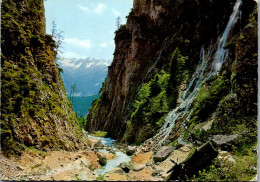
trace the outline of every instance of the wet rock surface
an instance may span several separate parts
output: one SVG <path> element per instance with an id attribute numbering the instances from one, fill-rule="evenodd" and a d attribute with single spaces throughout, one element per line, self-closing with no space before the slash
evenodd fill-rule
<path id="1" fill-rule="evenodd" d="M 106 165 L 107 164 L 107 160 L 106 155 L 100 152 L 97 153 L 97 154 L 99 161 L 100 164 L 102 165 Z"/>
<path id="2" fill-rule="evenodd" d="M 126 149 L 126 154 L 129 155 L 129 156 L 134 154 L 136 150 L 136 146 L 128 146 Z"/>

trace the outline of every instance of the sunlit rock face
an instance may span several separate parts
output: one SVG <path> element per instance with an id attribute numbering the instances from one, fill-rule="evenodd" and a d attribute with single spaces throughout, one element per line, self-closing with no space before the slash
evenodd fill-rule
<path id="1" fill-rule="evenodd" d="M 101 97 L 93 104 L 89 114 L 86 129 L 90 131 L 97 130 L 103 130 L 108 131 L 109 136 L 131 143 L 137 141 L 142 141 L 154 135 L 159 130 L 156 127 L 148 126 L 144 123 L 137 126 L 130 127 L 126 123 L 130 120 L 134 103 L 138 92 L 142 84 L 150 80 L 148 73 L 153 73 L 158 72 L 163 69 L 168 70 L 170 62 L 169 57 L 176 47 L 180 48 L 182 54 L 189 57 L 187 69 L 193 72 L 199 60 L 199 56 L 201 47 L 214 47 L 213 42 L 217 42 L 220 35 L 224 31 L 236 1 L 234 0 L 214 0 L 210 1 L 202 0 L 179 0 L 175 1 L 147 0 L 135 0 L 132 10 L 128 17 L 126 26 L 123 26 L 117 31 L 115 39 L 116 47 L 113 61 L 108 70 L 108 75 L 102 89 Z M 240 21 L 234 28 L 234 34 L 247 24 L 249 15 L 254 7 L 254 1 L 251 0 L 244 3 L 241 8 L 243 13 Z M 221 66 L 216 65 L 217 68 Z"/>

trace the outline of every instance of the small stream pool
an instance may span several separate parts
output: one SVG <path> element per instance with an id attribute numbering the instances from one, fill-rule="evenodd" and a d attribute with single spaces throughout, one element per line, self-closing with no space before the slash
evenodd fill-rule
<path id="1" fill-rule="evenodd" d="M 119 166 L 121 162 L 122 163 L 125 162 L 127 163 L 131 161 L 131 156 L 129 156 L 122 152 L 117 149 L 114 144 L 115 142 L 116 141 L 110 138 L 95 137 L 90 135 L 88 135 L 89 138 L 93 138 L 96 139 L 101 140 L 102 144 L 106 146 L 106 147 L 110 147 L 112 149 L 116 151 L 116 153 L 115 151 L 117 157 L 116 158 L 111 160 L 107 160 L 107 164 L 103 166 L 102 165 L 103 169 L 96 169 L 95 168 L 94 173 L 98 175 L 102 175 L 102 176 L 106 173 Z M 105 154 L 110 152 L 104 149 L 99 149 L 99 153 L 100 152 Z"/>

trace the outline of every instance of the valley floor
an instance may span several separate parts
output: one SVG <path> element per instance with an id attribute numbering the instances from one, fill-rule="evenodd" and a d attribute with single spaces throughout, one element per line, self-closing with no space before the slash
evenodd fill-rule
<path id="1" fill-rule="evenodd" d="M 116 167 L 103 175 L 99 175 L 97 171 L 103 168 L 100 163 L 104 154 L 108 164 L 111 160 L 111 162 L 117 158 L 118 151 L 112 151 L 111 147 L 93 147 L 99 142 L 95 139 L 91 139 L 92 144 L 92 148 L 88 150 L 75 152 L 61 151 L 57 151 L 41 152 L 30 149 L 26 150 L 19 159 L 8 159 L 2 154 L 1 154 L 0 164 L 2 177 L 0 178 L 3 180 L 56 180 L 58 181 L 63 180 L 86 180 L 90 181 L 95 180 L 129 180 L 133 181 L 140 180 L 145 180 L 156 181 L 163 179 L 160 177 L 151 176 L 155 170 L 150 166 L 148 165 L 153 153 L 149 152 L 142 154 L 133 156 L 131 162 L 132 169 L 126 173 L 121 167 Z M 107 150 L 107 152 L 102 153 L 99 150 L 103 151 Z"/>
<path id="2" fill-rule="evenodd" d="M 117 145 L 104 146 L 102 142 L 103 138 L 98 137 L 94 137 L 89 139 L 91 142 L 91 148 L 87 150 L 74 152 L 64 151 L 58 151 L 40 152 L 33 149 L 27 149 L 19 159 L 8 159 L 2 154 L 0 154 L 0 164 L 2 177 L 0 178 L 3 180 L 32 180 L 36 181 L 43 180 L 50 180 L 59 181 L 63 180 L 67 181 L 74 180 L 95 181 L 93 180 L 106 181 L 161 181 L 168 180 L 171 176 L 171 172 L 169 172 L 175 165 L 190 160 L 195 150 L 199 152 L 203 151 L 205 152 L 205 148 L 200 151 L 199 147 L 195 147 L 191 144 L 187 144 L 175 150 L 169 150 L 171 147 L 164 147 L 155 153 L 143 146 L 137 147 Z M 229 153 L 224 151 L 218 151 L 218 155 L 217 159 L 225 164 L 227 161 L 236 164 L 240 161 L 235 161 Z M 251 177 L 252 181 L 256 181 L 256 176 L 253 180 Z M 131 157 L 126 155 L 127 152 Z"/>

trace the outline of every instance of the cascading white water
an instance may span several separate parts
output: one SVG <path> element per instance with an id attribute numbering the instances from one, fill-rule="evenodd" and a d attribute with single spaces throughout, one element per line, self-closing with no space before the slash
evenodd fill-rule
<path id="1" fill-rule="evenodd" d="M 226 44 L 229 37 L 230 33 L 241 14 L 241 13 L 239 10 L 240 5 L 242 4 L 242 0 L 237 0 L 236 4 L 234 6 L 232 15 L 230 17 L 229 21 L 221 38 L 219 42 L 217 51 L 215 54 L 214 60 L 212 64 L 212 70 L 210 75 L 214 75 L 216 72 L 220 70 L 223 64 L 226 60 L 228 54 L 228 50 L 223 48 Z"/>
<path id="2" fill-rule="evenodd" d="M 228 55 L 228 50 L 224 49 L 231 32 L 234 26 L 239 18 L 241 13 L 240 11 L 240 7 L 242 3 L 242 0 L 237 0 L 234 6 L 233 11 L 231 15 L 227 25 L 218 43 L 217 50 L 215 54 L 214 53 L 214 58 L 212 63 L 210 67 L 210 71 L 206 74 L 205 71 L 208 65 L 209 60 L 211 60 L 212 54 L 214 49 L 208 49 L 207 54 L 205 54 L 205 50 L 203 46 L 201 49 L 200 56 L 200 60 L 198 65 L 186 90 L 184 91 L 180 105 L 170 112 L 166 118 L 164 124 L 159 131 L 154 137 L 149 139 L 145 141 L 144 146 L 148 145 L 155 149 L 156 148 L 161 146 L 165 141 L 171 132 L 175 124 L 176 120 L 186 117 L 185 121 L 189 120 L 191 115 L 192 111 L 189 111 L 190 107 L 197 95 L 201 85 L 201 83 L 209 79 L 219 71 L 226 60 Z"/>
<path id="3" fill-rule="evenodd" d="M 204 49 L 202 46 L 201 51 L 201 56 L 200 63 L 195 72 L 188 86 L 188 87 L 184 93 L 180 105 L 170 112 L 166 118 L 164 124 L 161 128 L 159 132 L 151 139 L 147 141 L 148 143 L 152 141 L 153 145 L 153 149 L 159 146 L 164 142 L 171 132 L 176 120 L 185 116 L 188 114 L 187 112 L 194 100 L 199 90 L 201 82 L 203 81 L 203 76 L 212 52 L 210 50 L 208 55 L 205 55 Z M 193 87 L 193 90 L 190 89 Z M 187 93 L 189 93 L 188 97 Z"/>

